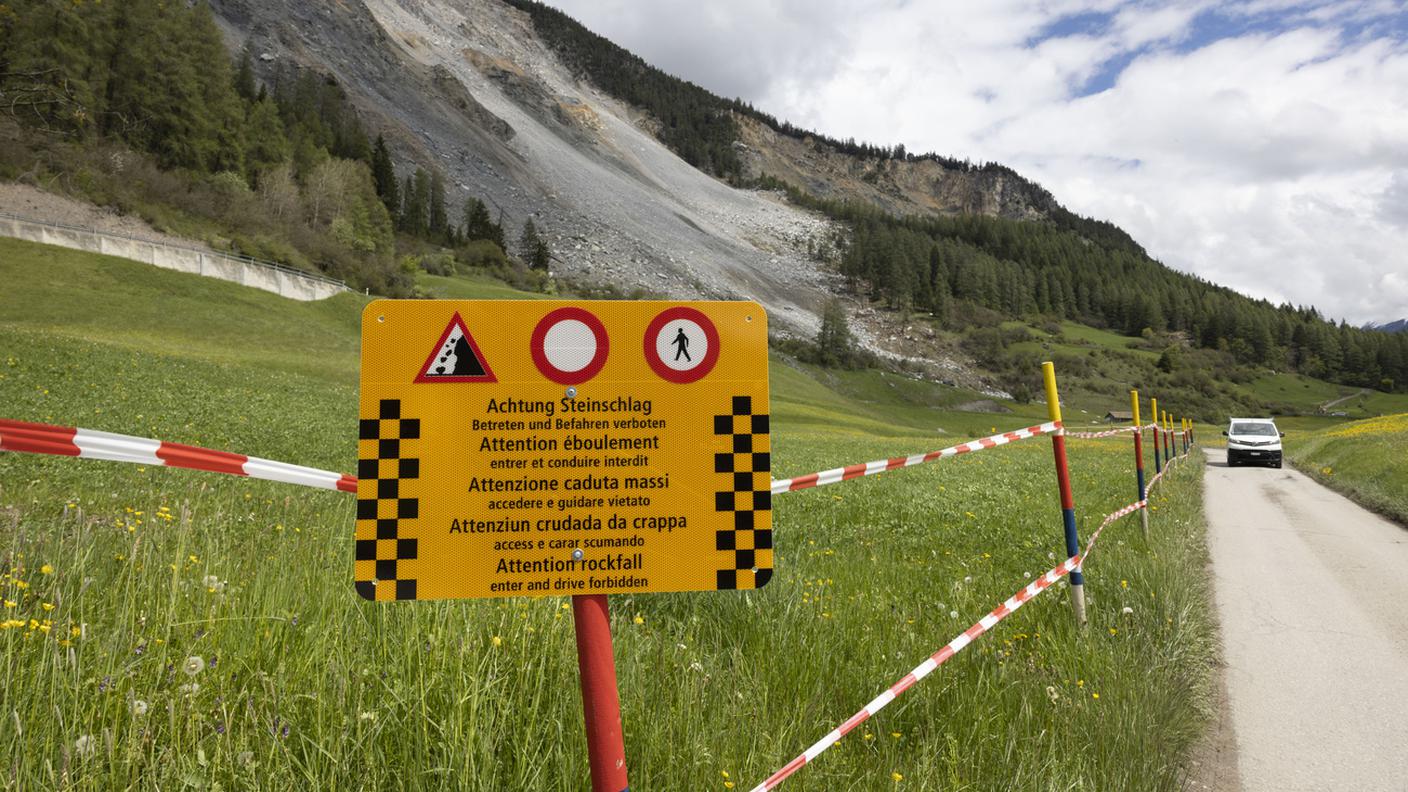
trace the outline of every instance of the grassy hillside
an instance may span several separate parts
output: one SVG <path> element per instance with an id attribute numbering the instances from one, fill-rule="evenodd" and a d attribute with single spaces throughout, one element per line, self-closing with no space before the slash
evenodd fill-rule
<path id="1" fill-rule="evenodd" d="M 1408 413 L 1401 413 L 1320 428 L 1316 431 L 1293 434 L 1288 432 L 1285 447 L 1290 460 L 1299 469 L 1323 483 L 1344 493 L 1367 507 L 1408 525 Z"/>
<path id="2" fill-rule="evenodd" d="M 22 788 L 580 789 L 586 772 L 570 613 L 562 598 L 375 605 L 351 592 L 353 501 L 344 495 L 190 471 L 0 453 L 0 591 L 6 604 L 0 651 L 7 682 L 0 691 L 0 750 L 12 758 L 6 772 Z M 745 789 L 774 770 L 1057 560 L 1062 551 L 1049 444 L 1039 439 L 933 465 L 777 498 L 777 576 L 761 592 L 612 597 L 629 769 L 639 789 Z M 1110 528 L 1087 568 L 1092 624 L 1076 633 L 1062 587 L 1042 595 L 789 782 L 788 789 L 1177 789 L 1185 750 L 1201 729 L 1212 649 L 1197 468 L 1188 468 L 1158 493 L 1148 542 L 1129 519 Z M 338 470 L 353 469 L 356 419 L 356 303 L 302 305 L 238 287 L 66 252 L 37 260 L 62 279 L 14 268 L 0 318 L 0 397 L 5 417 L 70 424 L 200 444 Z M 945 409 L 965 394 L 874 372 L 835 374 L 773 360 L 774 468 L 780 476 L 939 447 L 978 432 L 1029 424 L 1036 410 L 994 416 Z M 1083 530 L 1133 495 L 1130 449 L 1121 441 L 1072 441 L 1072 474 Z"/>

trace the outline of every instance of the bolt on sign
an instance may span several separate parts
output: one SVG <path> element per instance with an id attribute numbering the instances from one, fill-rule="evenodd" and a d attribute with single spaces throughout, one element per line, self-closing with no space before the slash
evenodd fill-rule
<path id="1" fill-rule="evenodd" d="M 357 515 L 355 534 L 355 588 L 365 599 L 386 600 L 750 589 L 765 585 L 773 571 L 766 313 L 753 302 L 503 301 L 378 300 L 363 313 Z"/>

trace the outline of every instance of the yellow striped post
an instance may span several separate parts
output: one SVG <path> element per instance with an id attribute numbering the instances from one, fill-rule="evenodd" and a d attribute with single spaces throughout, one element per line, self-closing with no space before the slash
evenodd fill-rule
<path id="1" fill-rule="evenodd" d="M 1152 422 L 1154 426 L 1151 436 L 1153 441 L 1155 470 L 1157 476 L 1162 470 L 1160 447 L 1160 433 L 1157 427 L 1159 418 L 1158 403 L 1156 398 L 1151 398 L 1151 410 Z"/>
<path id="2" fill-rule="evenodd" d="M 1145 505 L 1140 509 L 1141 525 L 1144 536 L 1147 540 L 1149 528 L 1146 488 L 1144 469 L 1142 441 L 1142 432 L 1140 428 L 1140 407 L 1138 395 L 1138 391 L 1132 389 L 1130 393 L 1132 410 L 1132 424 L 1134 428 L 1134 449 L 1136 461 L 1136 475 L 1138 500 Z"/>
<path id="3" fill-rule="evenodd" d="M 1081 553 L 1076 523 L 1073 496 L 1068 470 L 1064 431 L 1063 427 L 1052 433 L 1052 438 L 1067 558 L 1077 556 Z M 1053 363 L 1045 361 L 1042 365 L 1048 409 L 1049 421 L 1061 422 L 1061 410 Z M 1083 626 L 1086 622 L 1086 613 L 1083 589 L 1083 576 L 1081 567 L 1077 566 L 1070 574 L 1071 601 L 1077 626 Z"/>

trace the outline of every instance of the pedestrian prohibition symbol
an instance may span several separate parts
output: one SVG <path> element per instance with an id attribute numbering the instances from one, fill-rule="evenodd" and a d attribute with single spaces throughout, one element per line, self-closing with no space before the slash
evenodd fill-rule
<path id="1" fill-rule="evenodd" d="M 766 313 L 752 302 L 506 301 L 378 300 L 363 315 L 358 481 L 354 576 L 356 591 L 372 600 L 660 592 L 758 588 L 770 579 L 773 567 Z"/>

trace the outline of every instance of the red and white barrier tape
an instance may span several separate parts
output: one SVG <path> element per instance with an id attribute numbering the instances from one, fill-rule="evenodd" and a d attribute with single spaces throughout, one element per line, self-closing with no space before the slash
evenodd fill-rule
<path id="1" fill-rule="evenodd" d="M 1147 507 L 1147 494 L 1172 466 L 1164 467 L 1149 483 L 1145 500 L 1129 504 L 1107 515 L 1090 538 L 1083 553 L 1069 558 L 1014 595 L 922 663 L 848 719 L 749 792 L 763 792 L 774 789 L 803 766 L 809 763 L 851 731 L 877 713 L 892 701 L 992 627 L 1068 573 L 1082 566 L 1104 529 L 1121 518 Z"/>
<path id="2" fill-rule="evenodd" d="M 924 661 L 870 702 L 863 708 L 764 781 L 750 791 L 762 792 L 776 788 L 780 783 L 882 709 L 908 689 L 1005 618 L 1071 571 L 1079 567 L 1081 556 L 1072 556 L 1015 594 Z"/>
<path id="3" fill-rule="evenodd" d="M 971 441 L 937 451 L 852 465 L 789 479 L 772 480 L 772 495 L 830 484 L 883 472 L 917 465 L 956 455 L 977 451 L 1044 434 L 1053 434 L 1062 432 L 1062 424 L 1058 422 L 1049 422 L 1043 424 L 1007 432 Z"/>
<path id="4" fill-rule="evenodd" d="M 1073 437 L 1077 440 L 1095 440 L 1102 437 L 1115 437 L 1113 435 L 1129 433 L 1129 431 L 1142 431 L 1148 428 L 1155 428 L 1152 423 L 1145 426 L 1124 426 L 1117 428 L 1110 428 L 1104 431 L 1072 431 L 1067 428 L 1066 433 L 1066 437 Z"/>
<path id="5" fill-rule="evenodd" d="M 28 452 L 209 471 L 353 493 L 357 490 L 357 479 L 350 475 L 210 449 L 94 430 L 4 419 L 0 419 L 0 451 Z"/>

